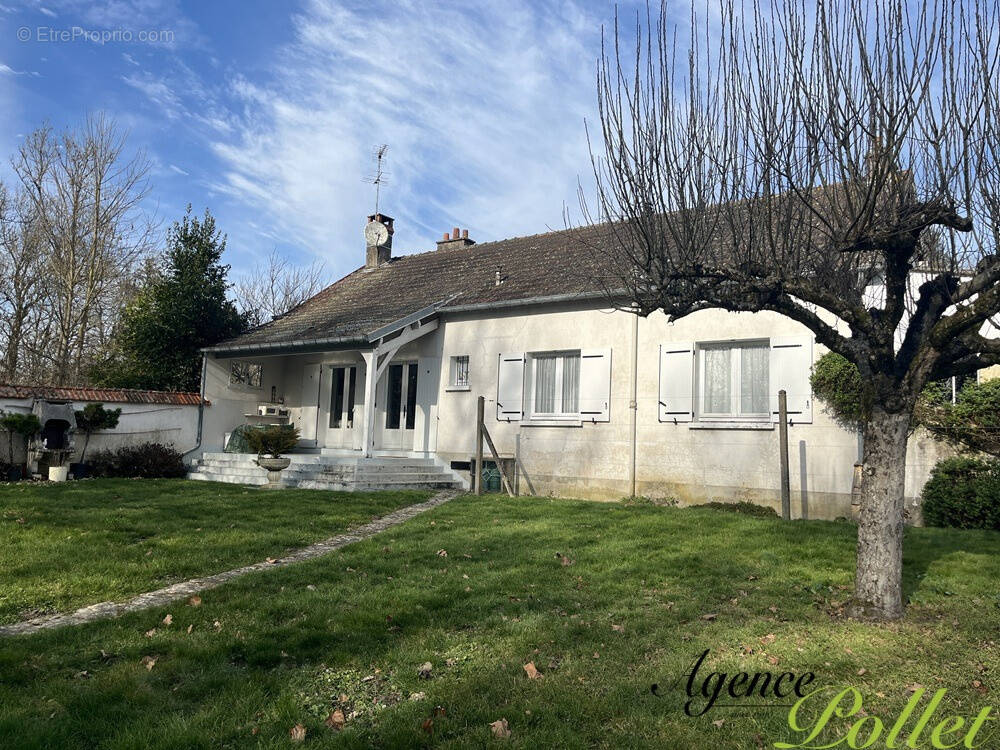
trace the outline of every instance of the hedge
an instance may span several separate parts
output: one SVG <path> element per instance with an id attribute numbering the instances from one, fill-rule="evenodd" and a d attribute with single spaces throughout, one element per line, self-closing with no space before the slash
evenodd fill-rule
<path id="1" fill-rule="evenodd" d="M 943 526 L 1000 530 L 1000 461 L 996 460 L 961 456 L 942 460 L 935 466 L 923 491 L 922 513 L 925 523 L 931 526 Z"/>

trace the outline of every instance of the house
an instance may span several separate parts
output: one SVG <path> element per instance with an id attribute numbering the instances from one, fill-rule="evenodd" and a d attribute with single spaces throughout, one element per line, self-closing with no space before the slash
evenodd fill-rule
<path id="1" fill-rule="evenodd" d="M 203 394 L 214 406 L 205 412 L 199 478 L 220 478 L 225 438 L 244 421 L 285 421 L 297 425 L 314 462 L 418 460 L 455 480 L 465 480 L 474 449 L 477 396 L 486 397 L 487 426 L 500 453 L 515 458 L 521 493 L 605 499 L 631 495 L 670 496 L 683 503 L 740 499 L 780 507 L 777 392 L 787 391 L 793 512 L 816 518 L 849 517 L 858 437 L 840 427 L 813 401 L 809 380 L 811 364 L 822 352 L 808 328 L 777 314 L 704 310 L 672 323 L 661 313 L 644 318 L 613 309 L 606 296 L 599 251 L 607 229 L 592 227 L 477 244 L 455 228 L 431 252 L 392 257 L 393 220 L 386 215 L 369 216 L 364 265 L 279 319 L 205 351 Z M 909 449 L 907 497 L 916 498 L 939 451 L 931 439 L 916 436 Z"/>

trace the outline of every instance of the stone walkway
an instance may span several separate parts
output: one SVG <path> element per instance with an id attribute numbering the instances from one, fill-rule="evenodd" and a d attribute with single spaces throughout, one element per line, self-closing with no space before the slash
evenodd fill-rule
<path id="1" fill-rule="evenodd" d="M 0 637 L 34 633 L 38 631 L 108 619 L 132 612 L 161 606 L 212 588 L 250 573 L 266 570 L 315 558 L 371 537 L 463 494 L 457 490 L 446 490 L 436 494 L 427 501 L 402 508 L 362 526 L 303 548 L 271 562 L 260 562 L 205 577 L 191 579 L 136 596 L 124 602 L 104 602 L 81 608 L 73 612 L 42 616 L 7 625 L 0 626 Z"/>

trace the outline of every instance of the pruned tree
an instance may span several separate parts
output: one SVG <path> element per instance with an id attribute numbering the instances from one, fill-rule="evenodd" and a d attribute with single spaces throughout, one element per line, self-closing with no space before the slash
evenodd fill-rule
<path id="1" fill-rule="evenodd" d="M 307 266 L 295 266 L 273 249 L 266 260 L 241 276 L 234 288 L 237 306 L 252 328 L 261 325 L 284 314 L 315 295 L 326 285 L 326 274 L 322 263 L 315 262 Z"/>
<path id="2" fill-rule="evenodd" d="M 22 184 L 25 197 L 30 203 L 33 225 L 44 244 L 49 293 L 47 311 L 54 335 L 49 349 L 51 380 L 61 384 L 81 381 L 96 334 L 98 340 L 105 338 L 109 312 L 121 307 L 121 283 L 147 251 L 153 225 L 141 205 L 149 190 L 146 180 L 149 164 L 141 153 L 130 157 L 126 152 L 126 134 L 103 116 L 90 117 L 80 131 L 56 134 L 47 125 L 27 135 L 12 163 Z"/>
<path id="3" fill-rule="evenodd" d="M 1000 16 L 996 2 L 820 0 L 814 4 L 793 0 L 740 4 L 724 0 L 710 6 L 703 26 L 693 13 L 689 30 L 672 28 L 665 3 L 656 18 L 638 17 L 634 47 L 616 21 L 612 43 L 606 45 L 598 69 L 601 148 L 591 154 L 597 183 L 596 207 L 587 214 L 591 221 L 609 222 L 610 237 L 604 249 L 612 268 L 607 287 L 643 316 L 660 309 L 674 319 L 705 309 L 778 312 L 808 327 L 819 343 L 857 365 L 873 408 L 864 429 L 864 469 L 855 590 L 855 613 L 891 619 L 903 615 L 901 583 L 905 454 L 913 409 L 925 383 L 1000 362 L 1000 340 L 989 335 L 989 318 L 1000 310 L 998 155 L 1000 144 Z"/>

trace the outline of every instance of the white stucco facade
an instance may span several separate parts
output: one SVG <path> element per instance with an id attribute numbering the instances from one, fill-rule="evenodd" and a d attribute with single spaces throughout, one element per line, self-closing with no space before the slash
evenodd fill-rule
<path id="1" fill-rule="evenodd" d="M 711 420 L 701 413 L 700 350 L 733 342 L 751 342 L 770 352 L 772 393 L 767 394 L 771 412 L 779 383 L 797 405 L 788 430 L 793 517 L 829 518 L 850 517 L 853 470 L 859 451 L 857 435 L 838 426 L 808 392 L 809 365 L 824 352 L 802 325 L 776 314 L 702 311 L 670 324 L 662 313 L 643 318 L 585 303 L 562 303 L 439 313 L 437 328 L 400 348 L 386 365 L 399 365 L 393 376 L 386 368 L 378 382 L 371 449 L 380 453 L 432 456 L 447 464 L 467 462 L 474 453 L 477 396 L 485 396 L 487 426 L 500 453 L 516 457 L 521 493 L 614 500 L 630 494 L 675 498 L 681 504 L 744 500 L 780 508 L 778 433 L 772 416 Z M 241 357 L 262 366 L 259 388 L 230 384 L 231 355 L 208 354 L 204 395 L 213 405 L 205 412 L 202 451 L 223 450 L 225 435 L 274 395 L 290 411 L 289 421 L 299 426 L 310 446 L 342 451 L 362 451 L 360 428 L 365 418 L 366 351 L 351 350 Z M 531 353 L 589 352 L 606 367 L 581 374 L 580 411 L 601 416 L 552 419 L 531 417 Z M 911 438 L 907 464 L 907 503 L 913 509 L 929 471 L 945 451 L 927 435 L 919 432 Z M 524 355 L 524 414 L 504 417 L 497 405 L 501 355 Z M 687 418 L 672 405 L 677 398 L 665 376 L 664 352 L 689 353 L 690 371 Z M 337 368 L 353 368 L 356 387 L 349 406 L 344 393 L 337 397 Z M 455 385 L 453 357 L 468 358 L 466 383 Z M 387 430 L 386 403 L 399 414 L 400 431 Z M 351 410 L 353 419 L 331 420 L 331 407 Z M 594 373 L 607 372 L 605 386 L 593 382 Z M 792 347 L 799 359 L 789 360 L 780 347 Z M 684 365 L 669 378 L 684 381 Z M 407 424 L 406 397 L 409 390 L 412 413 Z M 386 381 L 395 376 L 395 402 Z M 597 393 L 587 408 L 588 389 Z"/>

